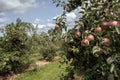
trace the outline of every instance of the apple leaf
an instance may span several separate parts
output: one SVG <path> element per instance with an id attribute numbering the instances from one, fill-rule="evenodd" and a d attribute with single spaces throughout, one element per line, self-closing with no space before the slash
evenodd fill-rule
<path id="1" fill-rule="evenodd" d="M 99 57 L 98 53 L 97 55 L 98 50 L 98 46 L 94 46 L 92 50 L 93 54 L 95 57 Z"/>
<path id="2" fill-rule="evenodd" d="M 118 34 L 120 34 L 120 30 L 119 27 L 115 27 L 116 30 Z"/>
<path id="3" fill-rule="evenodd" d="M 115 65 L 113 64 L 111 64 L 110 72 L 112 73 L 114 71 L 115 67 Z"/>
<path id="4" fill-rule="evenodd" d="M 110 64 L 114 61 L 112 57 L 110 57 L 107 59 L 107 63 Z"/>

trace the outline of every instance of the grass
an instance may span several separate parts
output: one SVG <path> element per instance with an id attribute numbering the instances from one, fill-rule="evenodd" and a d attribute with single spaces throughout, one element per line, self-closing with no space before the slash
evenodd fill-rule
<path id="1" fill-rule="evenodd" d="M 62 65 L 62 68 L 59 67 L 60 63 L 58 61 L 54 61 L 56 62 L 53 62 L 49 64 L 47 64 L 41 67 L 39 67 L 35 70 L 32 70 L 22 74 L 14 79 L 12 80 L 60 80 L 60 77 L 61 73 L 65 73 L 65 69 L 66 65 Z"/>

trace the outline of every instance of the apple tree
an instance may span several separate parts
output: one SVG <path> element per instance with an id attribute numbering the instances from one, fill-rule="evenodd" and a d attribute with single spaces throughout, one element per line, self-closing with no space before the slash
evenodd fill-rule
<path id="1" fill-rule="evenodd" d="M 113 79 L 118 80 L 120 79 L 120 40 L 119 42 L 120 36 L 120 0 L 54 0 L 52 1 L 58 5 L 56 6 L 62 6 L 64 10 L 63 14 L 60 16 L 56 18 L 56 23 L 55 30 L 60 32 L 65 31 L 66 33 L 64 36 L 65 44 L 62 46 L 66 46 L 66 52 L 68 52 L 64 54 L 66 57 L 66 61 L 71 62 L 71 66 L 66 69 L 68 71 L 68 75 L 66 79 L 65 77 L 65 80 L 69 80 L 67 79 L 73 80 L 76 76 L 80 77 L 78 76 L 84 75 L 84 79 L 87 80 L 109 80 L 113 78 Z M 78 8 L 80 8 L 79 10 L 79 14 L 81 14 L 81 18 L 80 16 L 79 19 L 74 22 L 75 24 L 71 29 L 67 30 L 68 27 L 66 21 L 66 14 L 71 12 Z"/>
<path id="2" fill-rule="evenodd" d="M 32 24 L 30 23 L 24 22 L 19 19 L 18 20 L 17 18 L 16 23 L 12 23 L 8 24 L 5 26 L 4 25 L 4 30 L 1 32 L 5 32 L 2 34 L 4 35 L 0 37 L 0 75 L 11 72 L 17 72 L 22 71 L 23 67 L 28 67 L 30 63 L 30 58 L 29 58 L 32 53 L 32 49 L 33 51 L 32 47 L 31 42 L 32 44 L 31 39 L 32 34 L 30 37 L 30 33 L 33 33 L 33 28 L 34 28 Z"/>

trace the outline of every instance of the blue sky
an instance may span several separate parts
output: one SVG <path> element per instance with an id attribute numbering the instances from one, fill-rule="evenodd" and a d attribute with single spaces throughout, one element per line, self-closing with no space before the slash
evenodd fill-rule
<path id="1" fill-rule="evenodd" d="M 62 14 L 63 10 L 63 8 L 61 7 L 56 7 L 55 3 L 54 5 L 52 1 L 53 0 L 6 0 L 8 1 L 4 0 L 0 0 L 0 26 L 7 24 L 11 22 L 15 22 L 16 19 L 19 18 L 23 21 L 28 22 L 29 22 L 35 25 L 36 24 L 40 25 L 39 26 L 39 29 L 42 31 L 46 31 L 51 28 L 54 28 L 54 24 L 55 25 L 53 21 L 53 18 L 61 14 Z M 74 11 L 70 13 L 67 13 L 68 24 L 69 23 L 70 23 L 76 19 L 77 18 L 76 14 L 77 16 L 77 12 L 78 10 Z"/>

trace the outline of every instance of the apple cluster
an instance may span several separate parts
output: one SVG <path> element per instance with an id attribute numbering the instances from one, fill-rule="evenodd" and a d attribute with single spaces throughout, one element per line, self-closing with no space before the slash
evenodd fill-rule
<path id="1" fill-rule="evenodd" d="M 89 30 L 86 30 L 82 32 L 78 31 L 75 31 L 74 34 L 75 38 L 79 38 L 77 39 L 81 38 L 81 40 L 77 42 L 81 42 L 79 43 L 82 44 L 78 46 L 85 47 L 86 47 L 90 45 L 90 43 L 94 42 L 95 40 L 96 42 L 95 38 L 99 35 L 94 35 L 93 33 L 89 33 Z M 94 32 L 96 34 L 101 34 L 103 30 L 105 30 L 110 27 L 113 27 L 114 28 L 119 26 L 119 21 L 113 20 L 115 21 L 106 22 L 102 22 L 100 25 L 100 26 L 95 27 Z M 110 42 L 111 42 L 109 37 L 100 36 L 100 41 L 102 46 L 110 46 Z M 99 48 L 98 46 L 96 50 L 98 50 L 96 52 L 100 55 L 102 53 L 102 49 L 100 45 Z M 69 48 L 68 46 L 68 50 L 67 48 L 68 52 L 72 52 L 74 49 L 70 46 Z M 77 41 L 74 41 L 74 37 L 73 39 L 68 41 L 68 43 L 73 43 Z M 88 35 L 86 36 L 82 35 L 85 33 Z"/>
<path id="2" fill-rule="evenodd" d="M 119 23 L 119 22 L 115 20 L 113 21 L 107 22 L 103 22 L 102 25 L 102 27 L 107 28 L 110 26 L 113 27 L 118 27 Z"/>
<path id="3" fill-rule="evenodd" d="M 96 39 L 98 35 L 96 35 L 92 34 L 95 33 L 96 34 L 100 34 L 104 31 L 102 30 L 105 30 L 111 27 L 111 28 L 115 28 L 119 26 L 119 21 L 115 20 L 111 21 L 108 21 L 110 22 L 105 21 L 100 24 L 99 26 L 95 27 L 93 33 L 92 33 L 90 33 L 89 30 L 81 31 L 74 31 L 74 37 L 78 39 L 80 38 L 80 41 L 75 41 L 74 38 L 71 40 L 70 40 L 67 42 L 68 44 L 69 45 L 69 43 L 80 42 L 80 45 L 78 46 L 85 47 L 90 46 L 91 43 L 96 41 Z M 100 36 L 100 41 L 102 46 L 110 46 L 110 42 L 111 42 L 109 37 L 106 37 Z M 102 47 L 100 46 L 98 46 L 96 50 L 98 50 L 96 52 L 100 55 L 102 52 Z M 74 50 L 72 46 L 69 46 L 68 45 L 67 51 L 69 52 L 73 52 L 73 50 Z M 59 25 L 61 24 L 56 24 L 55 26 L 55 30 L 58 30 L 63 27 Z M 88 35 L 83 35 L 84 33 Z"/>

